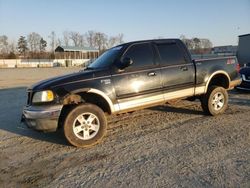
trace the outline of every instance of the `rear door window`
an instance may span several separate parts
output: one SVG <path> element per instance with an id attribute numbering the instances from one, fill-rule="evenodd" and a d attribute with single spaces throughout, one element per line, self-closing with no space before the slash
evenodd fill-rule
<path id="1" fill-rule="evenodd" d="M 163 66 L 167 66 L 174 65 L 185 64 L 186 62 L 184 56 L 184 55 L 181 50 L 177 45 L 176 43 L 166 43 L 162 44 L 156 44 L 156 45 L 158 49 L 161 60 L 162 67 Z"/>

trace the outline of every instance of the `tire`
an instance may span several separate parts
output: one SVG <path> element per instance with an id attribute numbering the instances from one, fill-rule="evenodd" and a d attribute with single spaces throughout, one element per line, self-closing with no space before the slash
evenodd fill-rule
<path id="1" fill-rule="evenodd" d="M 228 104 L 228 94 L 225 88 L 217 86 L 211 86 L 208 90 L 206 94 L 201 98 L 201 104 L 203 111 L 207 114 L 214 116 L 224 113 L 227 108 Z"/>
<path id="2" fill-rule="evenodd" d="M 107 121 L 104 113 L 98 106 L 91 104 L 86 103 L 84 104 L 79 105 L 69 112 L 64 122 L 64 134 L 69 143 L 74 146 L 83 148 L 85 147 L 89 147 L 95 145 L 101 141 L 106 132 L 107 126 Z"/>

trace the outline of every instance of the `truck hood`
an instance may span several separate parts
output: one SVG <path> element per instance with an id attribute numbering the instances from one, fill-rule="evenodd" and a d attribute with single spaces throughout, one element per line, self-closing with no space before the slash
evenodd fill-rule
<path id="1" fill-rule="evenodd" d="M 74 73 L 68 74 L 61 76 L 55 77 L 40 81 L 41 82 L 36 83 L 27 89 L 29 89 L 35 91 L 39 91 L 44 90 L 51 89 L 59 85 L 63 85 L 69 83 L 86 79 L 90 79 L 94 77 L 95 73 L 94 75 L 95 71 L 93 70 L 85 70 L 85 71 Z"/>

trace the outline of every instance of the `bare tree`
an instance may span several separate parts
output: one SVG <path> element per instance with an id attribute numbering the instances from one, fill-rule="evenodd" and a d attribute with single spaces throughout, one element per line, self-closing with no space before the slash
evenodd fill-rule
<path id="1" fill-rule="evenodd" d="M 124 43 L 123 37 L 124 39 L 124 34 L 123 33 L 119 33 L 117 36 L 117 44 L 121 44 Z"/>
<path id="2" fill-rule="evenodd" d="M 180 41 L 181 39 L 182 41 L 186 39 L 186 36 L 182 34 L 180 37 Z"/>
<path id="3" fill-rule="evenodd" d="M 73 45 L 79 47 L 79 46 L 83 46 L 84 44 L 84 39 L 83 35 L 82 35 L 78 32 L 71 31 L 70 33 L 69 31 L 69 39 L 71 39 L 73 43 Z"/>
<path id="4" fill-rule="evenodd" d="M 17 51 L 16 41 L 14 40 L 13 40 L 9 43 L 9 47 L 8 47 L 10 52 L 16 53 Z"/>
<path id="5" fill-rule="evenodd" d="M 107 47 L 110 48 L 112 47 L 120 44 L 123 43 L 123 34 L 119 34 L 116 36 L 111 36 L 108 40 Z"/>
<path id="6" fill-rule="evenodd" d="M 210 53 L 211 51 L 212 46 L 212 42 L 208 39 L 203 39 L 195 37 L 191 39 L 186 38 L 184 35 L 181 35 L 180 38 L 182 40 L 189 50 L 191 50 L 191 53 L 198 54 L 203 54 Z"/>
<path id="7" fill-rule="evenodd" d="M 89 31 L 85 34 L 87 42 L 87 45 L 90 47 L 94 47 L 95 46 L 94 42 L 95 44 L 95 34 L 96 32 L 92 30 Z"/>
<path id="8" fill-rule="evenodd" d="M 123 43 L 123 34 L 119 34 L 116 36 L 108 36 L 104 33 L 91 30 L 86 33 L 85 32 L 86 44 L 87 46 L 98 49 L 99 51 L 103 51 L 116 45 Z"/>
<path id="9" fill-rule="evenodd" d="M 180 38 L 187 47 L 189 50 L 195 49 L 194 48 L 194 43 L 192 39 L 189 39 L 184 36 L 186 35 L 181 35 Z"/>
<path id="10" fill-rule="evenodd" d="M 202 48 L 207 49 L 212 48 L 212 42 L 208 39 L 200 39 L 201 47 Z"/>
<path id="11" fill-rule="evenodd" d="M 94 47 L 98 48 L 98 49 L 100 52 L 105 50 L 106 49 L 106 45 L 108 40 L 108 38 L 106 34 L 100 32 L 96 32 L 94 38 Z"/>
<path id="12" fill-rule="evenodd" d="M 79 41 L 78 46 L 83 47 L 85 46 L 85 36 L 84 35 L 80 35 L 79 37 Z"/>
<path id="13" fill-rule="evenodd" d="M 63 34 L 63 38 L 64 44 L 65 46 L 69 46 L 69 39 L 70 41 L 69 32 L 68 31 L 64 31 Z"/>
<path id="14" fill-rule="evenodd" d="M 28 42 L 30 49 L 31 52 L 39 52 L 40 43 L 40 39 L 42 38 L 38 33 L 34 32 L 31 33 L 27 36 Z"/>
<path id="15" fill-rule="evenodd" d="M 57 45 L 57 43 L 56 34 L 53 30 L 49 36 L 48 36 L 50 39 L 51 52 L 54 52 L 55 49 Z"/>
<path id="16" fill-rule="evenodd" d="M 0 53 L 5 54 L 7 54 L 9 52 L 8 45 L 8 37 L 6 35 L 2 35 L 1 37 L 0 35 Z"/>
<path id="17" fill-rule="evenodd" d="M 60 46 L 62 45 L 61 39 L 59 37 L 57 40 L 57 45 Z"/>
<path id="18" fill-rule="evenodd" d="M 107 48 L 110 48 L 116 45 L 116 37 L 111 36 L 108 40 L 107 44 Z"/>

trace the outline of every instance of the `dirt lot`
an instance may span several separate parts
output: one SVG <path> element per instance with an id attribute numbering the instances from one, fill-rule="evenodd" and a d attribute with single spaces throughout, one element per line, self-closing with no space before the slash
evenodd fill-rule
<path id="1" fill-rule="evenodd" d="M 107 135 L 102 143 L 92 148 L 84 149 L 77 149 L 67 144 L 61 133 L 43 133 L 32 131 L 19 123 L 22 109 L 26 99 L 26 86 L 40 79 L 70 72 L 79 71 L 75 68 L 55 68 L 47 69 L 0 69 L 0 148 L 1 152 L 0 159 L 0 187 L 135 187 L 250 187 L 250 94 L 230 91 L 230 105 L 225 114 L 217 117 L 205 116 L 201 110 L 200 103 L 183 101 L 174 106 L 161 106 L 121 115 L 108 117 L 109 127 Z"/>

